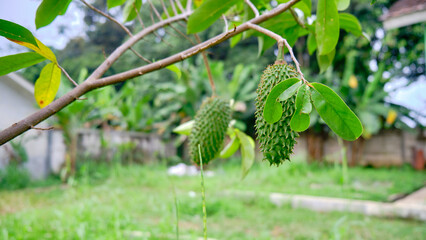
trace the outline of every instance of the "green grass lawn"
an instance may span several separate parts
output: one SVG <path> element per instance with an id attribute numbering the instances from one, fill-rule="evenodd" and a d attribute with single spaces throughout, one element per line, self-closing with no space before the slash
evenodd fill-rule
<path id="1" fill-rule="evenodd" d="M 23 190 L 7 191 L 0 191 L 0 239 L 176 239 L 176 223 L 175 198 L 178 202 L 179 226 L 180 239 L 195 239 L 202 236 L 202 208 L 199 177 L 168 177 L 164 166 L 119 166 L 111 167 L 86 165 L 72 186 L 53 185 L 49 187 L 28 188 Z M 257 163 L 245 180 L 240 181 L 240 168 L 235 164 L 218 164 L 210 169 L 215 171 L 215 177 L 205 177 L 208 221 L 208 237 L 218 239 L 421 239 L 426 235 L 426 224 L 421 222 L 397 219 L 383 219 L 339 212 L 321 213 L 299 209 L 293 209 L 288 206 L 276 207 L 265 198 L 262 193 L 277 192 L 344 197 L 361 199 L 384 200 L 391 194 L 408 192 L 421 186 L 426 180 L 425 174 L 405 168 L 399 169 L 375 169 L 355 168 L 349 169 L 350 181 L 346 186 L 340 186 L 340 172 L 332 167 L 314 166 L 293 162 L 277 168 Z M 245 190 L 260 193 L 248 199 L 222 193 L 236 190 Z"/>

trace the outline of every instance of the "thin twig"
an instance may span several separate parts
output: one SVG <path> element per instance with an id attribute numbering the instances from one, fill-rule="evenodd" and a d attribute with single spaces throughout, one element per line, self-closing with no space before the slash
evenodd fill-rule
<path id="1" fill-rule="evenodd" d="M 129 29 L 122 24 L 117 20 L 111 16 L 103 12 L 96 8 L 95 7 L 84 0 L 79 0 L 82 2 L 88 7 L 94 11 L 100 14 L 105 17 L 111 21 L 115 23 L 119 26 L 120 26 L 131 38 L 132 34 Z"/>
<path id="2" fill-rule="evenodd" d="M 43 128 L 31 126 L 31 129 L 38 130 L 46 131 L 54 129 L 56 129 L 52 126 L 47 128 Z"/>
<path id="3" fill-rule="evenodd" d="M 298 72 L 300 76 L 302 81 L 307 84 L 309 84 L 309 82 L 304 78 L 304 74 L 302 72 L 300 68 L 300 64 L 299 63 L 294 55 L 293 51 L 291 47 L 287 41 L 287 40 L 283 38 L 284 43 L 287 48 L 289 51 L 291 57 L 296 66 L 297 72 Z"/>
<path id="4" fill-rule="evenodd" d="M 212 96 L 216 96 L 216 89 L 212 74 L 211 69 L 209 65 L 209 64 L 206 52 L 204 51 L 202 52 L 201 52 L 203 59 L 203 61 L 207 71 L 210 85 L 212 89 Z M 198 34 L 194 34 L 195 37 L 198 43 L 201 43 L 201 40 Z"/>
<path id="5" fill-rule="evenodd" d="M 163 10 L 163 11 L 166 15 L 168 19 L 170 16 L 165 5 L 164 1 L 162 0 L 160 0 Z"/>
<path id="6" fill-rule="evenodd" d="M 271 31 L 258 25 L 254 24 L 253 24 L 249 22 L 248 25 L 249 28 L 255 30 L 268 36 L 272 38 L 278 42 L 282 42 L 284 38 L 274 32 Z"/>
<path id="7" fill-rule="evenodd" d="M 308 83 L 309 82 L 305 79 L 303 74 L 301 70 L 300 69 L 300 65 L 295 56 L 294 55 L 292 48 L 288 43 L 286 39 L 275 33 L 267 29 L 255 24 L 248 22 L 248 27 L 259 32 L 264 34 L 272 38 L 277 41 L 279 47 L 282 46 L 283 43 L 289 51 L 291 57 L 296 67 L 298 74 L 299 72 L 300 77 L 304 83 Z"/>
<path id="8" fill-rule="evenodd" d="M 148 63 L 152 63 L 150 60 L 144 57 L 135 50 L 133 49 L 135 48 L 130 47 L 129 49 L 138 57 L 142 60 Z"/>
<path id="9" fill-rule="evenodd" d="M 98 13 L 115 23 L 119 26 L 131 37 L 133 36 L 129 29 L 127 28 L 122 24 L 114 18 L 96 8 L 92 5 L 88 3 L 84 0 L 81 0 L 84 4 L 94 11 Z M 130 47 L 130 49 L 133 53 L 144 61 L 150 63 L 151 63 L 148 59 L 144 58 L 141 54 L 137 53 L 134 49 Z M 143 23 L 135 6 L 134 5 L 134 9 L 137 15 L 138 16 L 142 26 L 144 28 Z M 105 52 L 104 54 L 105 58 L 106 58 Z"/>
<path id="10" fill-rule="evenodd" d="M 179 0 L 175 0 L 178 6 L 182 13 L 183 12 L 185 11 L 180 1 Z"/>
<path id="11" fill-rule="evenodd" d="M 155 21 L 152 13 L 153 11 L 155 12 L 157 17 L 158 17 L 159 21 L 162 21 L 163 20 L 156 9 L 155 8 L 151 2 L 152 1 L 147 1 L 149 2 L 151 7 L 150 16 L 152 23 L 153 24 L 155 24 Z M 157 32 L 153 32 L 155 33 L 153 34 L 163 42 L 169 46 L 172 47 L 172 45 L 166 41 L 160 36 L 159 36 Z"/>
<path id="12" fill-rule="evenodd" d="M 290 12 L 295 20 L 300 27 L 301 25 L 301 27 L 306 29 L 306 26 L 305 25 L 301 20 L 293 8 L 288 9 L 290 10 Z"/>
<path id="13" fill-rule="evenodd" d="M 186 9 L 187 11 L 191 11 L 192 1 L 193 0 L 187 0 L 187 4 Z"/>
<path id="14" fill-rule="evenodd" d="M 225 31 L 228 31 L 228 22 L 225 15 L 222 15 L 222 17 L 224 21 L 225 27 Z"/>
<path id="15" fill-rule="evenodd" d="M 191 42 L 192 45 L 195 45 L 194 41 L 193 41 L 188 37 L 190 36 L 188 36 L 175 27 L 171 24 L 169 26 L 173 29 L 183 37 L 190 42 Z"/>
<path id="16" fill-rule="evenodd" d="M 244 0 L 247 5 L 251 8 L 255 15 L 255 17 L 258 17 L 260 15 L 258 10 L 253 3 L 249 0 Z"/>
<path id="17" fill-rule="evenodd" d="M 66 71 L 63 67 L 58 64 L 56 64 L 61 70 L 64 74 L 69 80 L 73 85 L 77 87 L 78 85 L 71 77 Z"/>
<path id="18" fill-rule="evenodd" d="M 169 0 L 172 7 L 172 9 L 175 15 L 178 15 L 178 13 L 174 4 L 174 1 L 173 0 Z"/>
<path id="19" fill-rule="evenodd" d="M 160 20 L 161 21 L 162 20 L 161 16 L 158 11 L 155 7 L 150 0 L 148 0 L 148 2 L 150 5 L 152 9 L 156 15 Z"/>
<path id="20" fill-rule="evenodd" d="M 145 27 L 145 26 L 141 17 L 139 11 L 138 12 L 135 6 L 134 7 L 135 11 L 137 16 L 137 18 L 142 27 L 143 30 Z"/>

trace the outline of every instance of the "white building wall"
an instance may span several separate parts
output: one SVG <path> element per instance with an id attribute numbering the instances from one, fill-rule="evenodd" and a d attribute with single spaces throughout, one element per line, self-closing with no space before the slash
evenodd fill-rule
<path id="1" fill-rule="evenodd" d="M 4 129 L 17 122 L 23 119 L 29 115 L 37 111 L 38 108 L 33 96 L 33 86 L 17 74 L 12 73 L 4 76 L 0 76 L 0 130 Z M 13 141 L 22 143 L 25 147 L 28 157 L 28 161 L 25 165 L 28 169 L 34 178 L 41 178 L 48 174 L 49 169 L 47 169 L 46 161 L 47 155 L 47 131 L 34 130 L 30 130 L 13 140 Z M 6 148 L 12 149 L 9 143 L 6 144 L 0 147 L 0 167 L 6 165 L 9 159 L 9 155 Z M 42 123 L 37 126 L 40 127 L 47 127 L 46 123 Z"/>

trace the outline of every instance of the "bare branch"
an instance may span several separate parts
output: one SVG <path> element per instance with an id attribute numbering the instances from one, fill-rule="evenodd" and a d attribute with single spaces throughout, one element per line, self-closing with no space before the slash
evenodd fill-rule
<path id="1" fill-rule="evenodd" d="M 253 3 L 249 0 L 244 0 L 247 5 L 251 8 L 255 15 L 255 17 L 258 17 L 260 15 L 258 10 Z"/>
<path id="2" fill-rule="evenodd" d="M 299 63 L 294 55 L 293 51 L 291 47 L 285 38 L 284 40 L 283 38 L 284 42 L 285 45 L 289 51 L 290 55 L 292 59 L 295 64 L 297 71 L 299 74 L 304 83 L 308 83 L 309 82 L 305 79 L 303 74 L 300 68 L 300 64 Z"/>
<path id="3" fill-rule="evenodd" d="M 228 31 L 228 22 L 225 15 L 222 15 L 222 17 L 224 21 L 225 27 L 225 31 Z"/>
<path id="4" fill-rule="evenodd" d="M 283 42 L 283 37 L 282 37 L 274 32 L 271 31 L 258 25 L 250 23 L 248 23 L 248 27 L 259 32 L 264 34 L 272 38 L 278 42 Z"/>
<path id="5" fill-rule="evenodd" d="M 187 11 L 191 11 L 192 9 L 191 8 L 192 4 L 192 0 L 188 0 L 187 3 L 186 9 Z"/>
<path id="6" fill-rule="evenodd" d="M 150 17 L 153 25 L 154 23 L 155 25 L 155 21 L 152 13 L 154 10 L 156 13 L 156 14 L 160 21 L 162 21 L 162 19 L 158 12 L 149 0 L 148 2 L 150 3 L 151 9 L 153 11 L 150 11 Z M 164 40 L 164 39 L 155 32 L 154 31 L 154 35 L 158 38 L 163 42 L 169 46 L 172 47 L 172 45 Z"/>
<path id="7" fill-rule="evenodd" d="M 169 0 L 172 7 L 172 9 L 175 15 L 178 15 L 176 8 L 174 4 L 174 1 L 173 0 Z"/>
<path id="8" fill-rule="evenodd" d="M 46 128 L 35 127 L 31 126 L 31 129 L 38 130 L 46 131 L 54 129 L 54 127 L 53 126 Z"/>
<path id="9" fill-rule="evenodd" d="M 150 0 L 148 0 L 148 2 L 150 5 L 152 9 L 160 21 L 162 20 L 161 16 L 158 11 L 155 7 Z"/>
<path id="10" fill-rule="evenodd" d="M 191 40 L 188 35 L 185 34 L 171 24 L 169 26 L 176 31 L 179 35 L 183 37 L 190 42 L 191 42 L 192 45 L 195 45 L 194 41 Z"/>
<path id="11" fill-rule="evenodd" d="M 165 5 L 164 1 L 162 0 L 160 0 L 163 10 L 163 11 L 166 15 L 168 19 L 170 16 Z"/>
<path id="12" fill-rule="evenodd" d="M 134 9 L 137 15 L 137 18 L 143 29 L 144 27 L 145 29 L 145 26 L 143 22 L 139 12 L 134 5 Z"/>
<path id="13" fill-rule="evenodd" d="M 100 14 L 105 17 L 111 21 L 115 23 L 120 27 L 121 27 L 131 38 L 132 34 L 129 29 L 122 24 L 117 20 L 111 16 L 103 12 L 96 8 L 95 7 L 84 0 L 81 0 L 81 2 L 85 4 L 88 7 L 94 11 Z"/>
<path id="14" fill-rule="evenodd" d="M 133 49 L 135 48 L 130 47 L 130 50 L 138 57 L 142 60 L 148 63 L 152 63 L 150 60 L 144 57 L 135 50 Z"/>
<path id="15" fill-rule="evenodd" d="M 288 3 L 281 4 L 272 10 L 257 17 L 252 19 L 248 22 L 244 23 L 230 31 L 221 34 L 186 50 L 150 64 L 121 73 L 100 79 L 101 76 L 108 70 L 112 63 L 116 61 L 123 53 L 143 37 L 159 28 L 163 27 L 173 22 L 185 19 L 189 16 L 190 12 L 185 12 L 181 14 L 162 21 L 146 28 L 137 34 L 130 38 L 120 46 L 91 74 L 87 80 L 64 95 L 43 108 L 5 129 L 0 132 L 0 146 L 36 125 L 54 114 L 77 99 L 84 94 L 97 88 L 112 84 L 118 83 L 134 77 L 139 76 L 154 71 L 183 60 L 201 52 L 230 38 L 249 29 L 249 23 L 258 24 L 263 22 L 287 10 L 300 0 L 290 0 Z"/>
<path id="16" fill-rule="evenodd" d="M 129 29 L 127 28 L 117 20 L 114 18 L 96 8 L 92 5 L 88 3 L 85 0 L 81 0 L 83 3 L 94 11 L 98 13 L 107 18 L 118 25 L 119 26 L 131 37 L 133 36 Z M 145 58 L 140 54 L 138 53 L 132 48 L 129 49 L 137 56 L 144 61 L 148 63 L 150 63 L 152 62 Z M 144 26 L 142 20 L 139 15 L 139 13 L 136 8 L 135 6 L 134 9 L 143 28 Z M 65 71 L 64 69 L 61 70 Z M 72 81 L 74 80 L 69 79 Z"/>
<path id="17" fill-rule="evenodd" d="M 291 57 L 301 78 L 303 82 L 308 83 L 303 74 L 300 68 L 300 64 L 299 63 L 294 55 L 293 51 L 291 47 L 288 43 L 286 39 L 275 33 L 267 29 L 257 25 L 250 23 L 248 23 L 248 27 L 252 29 L 262 33 L 272 38 L 277 41 L 279 47 L 282 47 L 283 43 L 289 51 Z"/>
<path id="18" fill-rule="evenodd" d="M 57 65 L 61 70 L 64 74 L 69 80 L 73 85 L 77 87 L 78 85 L 70 76 L 63 67 L 58 64 Z"/>
<path id="19" fill-rule="evenodd" d="M 180 0 L 175 0 L 178 6 L 182 13 L 183 12 L 185 11 L 182 4 L 181 4 Z"/>
<path id="20" fill-rule="evenodd" d="M 211 69 L 209 65 L 209 64 L 206 52 L 204 51 L 201 52 L 203 59 L 203 61 L 207 71 L 210 85 L 212 89 L 212 96 L 216 96 L 216 89 L 212 74 Z M 201 40 L 198 34 L 194 34 L 195 37 L 198 43 L 201 43 Z"/>

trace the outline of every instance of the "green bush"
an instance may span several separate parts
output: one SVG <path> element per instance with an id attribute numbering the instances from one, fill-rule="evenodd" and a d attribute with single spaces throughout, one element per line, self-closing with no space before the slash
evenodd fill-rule
<path id="1" fill-rule="evenodd" d="M 29 172 L 24 168 L 20 165 L 12 163 L 11 163 L 3 169 L 0 169 L 0 190 L 4 189 L 5 190 L 12 190 L 21 189 L 26 187 L 30 184 L 31 180 Z"/>

